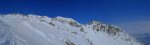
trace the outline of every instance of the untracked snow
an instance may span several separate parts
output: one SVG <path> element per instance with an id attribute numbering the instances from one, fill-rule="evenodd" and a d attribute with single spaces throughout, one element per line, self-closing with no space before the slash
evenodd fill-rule
<path id="1" fill-rule="evenodd" d="M 50 18 L 46 16 L 40 16 L 29 14 L 31 15 L 14 14 L 8 14 L 6 15 L 1 15 L 0 18 L 0 45 L 140 45 L 142 44 L 138 42 L 133 38 L 117 27 L 116 26 L 104 24 L 100 22 L 94 21 L 88 24 L 81 24 L 74 20 L 70 18 L 66 18 L 62 17 L 59 16 L 54 18 Z"/>

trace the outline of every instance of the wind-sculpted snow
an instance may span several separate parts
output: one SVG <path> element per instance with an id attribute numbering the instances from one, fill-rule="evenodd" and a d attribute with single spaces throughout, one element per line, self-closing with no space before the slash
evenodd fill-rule
<path id="1" fill-rule="evenodd" d="M 30 14 L 29 15 L 15 14 L 9 14 L 5 15 L 1 15 L 0 18 L 0 45 L 142 45 L 133 38 L 117 27 L 116 26 L 104 24 L 96 21 L 91 22 L 93 23 L 87 24 L 81 24 L 78 22 L 70 18 L 66 18 L 62 17 L 59 16 L 54 18 L 50 18 L 46 16 L 38 16 Z"/>

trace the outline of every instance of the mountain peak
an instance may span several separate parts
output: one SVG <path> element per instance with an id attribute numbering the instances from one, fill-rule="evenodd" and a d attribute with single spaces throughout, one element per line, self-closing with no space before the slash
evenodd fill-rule
<path id="1" fill-rule="evenodd" d="M 94 25 L 101 24 L 101 22 L 99 21 L 91 21 L 90 24 Z"/>
<path id="2" fill-rule="evenodd" d="M 76 21 L 75 20 L 71 18 L 61 17 L 62 16 L 58 16 L 53 19 L 60 21 L 65 21 L 70 22 L 70 21 L 74 22 L 78 22 Z"/>

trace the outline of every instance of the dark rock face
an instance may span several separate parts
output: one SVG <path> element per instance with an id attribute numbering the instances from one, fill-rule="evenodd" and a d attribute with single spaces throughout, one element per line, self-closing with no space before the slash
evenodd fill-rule
<path id="1" fill-rule="evenodd" d="M 97 21 L 93 21 L 90 25 L 94 26 L 93 27 L 93 30 L 96 30 L 98 33 L 98 31 L 102 31 L 107 33 L 112 36 L 114 36 L 118 34 L 120 34 L 118 33 L 123 31 L 117 27 L 116 27 L 112 25 L 108 25 L 101 23 Z"/>

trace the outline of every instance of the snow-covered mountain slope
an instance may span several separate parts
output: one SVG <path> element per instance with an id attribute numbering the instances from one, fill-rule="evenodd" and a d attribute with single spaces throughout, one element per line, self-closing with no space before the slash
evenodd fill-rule
<path id="1" fill-rule="evenodd" d="M 6 15 L 1 15 L 0 18 L 0 45 L 141 45 L 141 44 L 127 34 L 125 33 L 120 29 L 115 26 L 111 25 L 104 24 L 100 22 L 96 21 L 94 21 L 88 24 L 81 24 L 74 20 L 70 18 L 66 18 L 62 17 L 59 16 L 54 18 L 50 18 L 45 16 L 27 15 L 15 14 L 8 14 Z"/>

